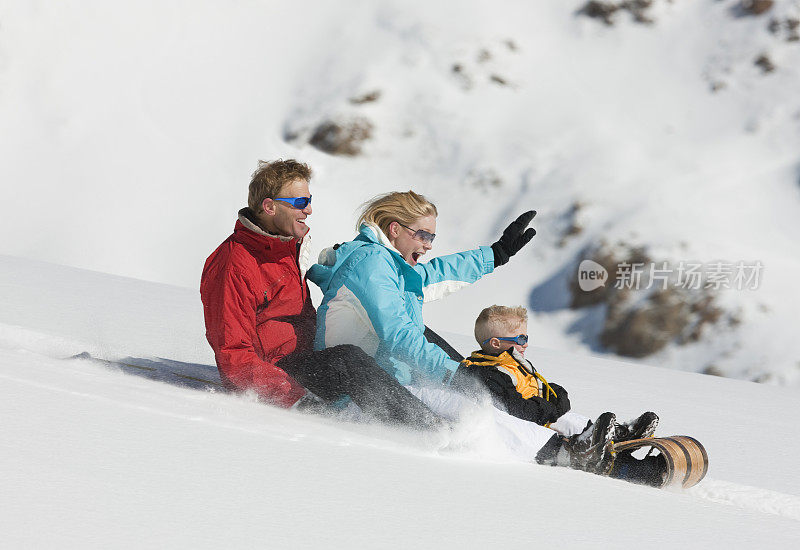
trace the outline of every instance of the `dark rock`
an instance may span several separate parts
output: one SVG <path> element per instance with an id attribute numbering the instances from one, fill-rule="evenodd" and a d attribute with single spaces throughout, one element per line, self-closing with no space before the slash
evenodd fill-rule
<path id="1" fill-rule="evenodd" d="M 382 94 L 380 90 L 376 90 L 348 99 L 351 104 L 359 105 L 367 103 L 376 102 L 380 98 Z"/>
<path id="2" fill-rule="evenodd" d="M 619 355 L 638 358 L 645 357 L 662 349 L 669 343 L 681 335 L 690 322 L 690 308 L 673 289 L 656 291 L 643 306 L 632 308 L 617 307 L 610 310 L 600 339 L 603 346 L 614 351 Z M 617 306 L 623 305 L 617 302 Z"/>
<path id="3" fill-rule="evenodd" d="M 785 26 L 788 31 L 787 41 L 800 41 L 800 19 L 796 18 L 787 18 L 785 21 Z"/>
<path id="4" fill-rule="evenodd" d="M 653 0 L 627 0 L 615 2 L 607 2 L 595 0 L 589 0 L 583 7 L 578 10 L 578 15 L 583 15 L 592 18 L 599 19 L 609 26 L 614 25 L 614 15 L 619 11 L 627 11 L 633 18 L 635 22 L 643 24 L 652 24 L 654 21 L 647 15 L 647 11 L 653 6 Z"/>
<path id="5" fill-rule="evenodd" d="M 760 68 L 764 74 L 767 74 L 775 71 L 776 67 L 772 62 L 769 57 L 765 54 L 761 54 L 753 63 Z"/>
<path id="6" fill-rule="evenodd" d="M 739 5 L 740 12 L 746 15 L 752 15 L 756 16 L 768 12 L 774 5 L 774 0 L 742 0 Z"/>
<path id="7" fill-rule="evenodd" d="M 563 247 L 569 238 L 579 235 L 584 229 L 578 220 L 578 216 L 584 205 L 579 201 L 575 201 L 568 210 L 562 217 L 565 223 L 565 226 L 561 234 L 561 237 L 557 244 L 559 247 Z"/>
<path id="8" fill-rule="evenodd" d="M 300 136 L 300 132 L 287 126 L 284 126 L 283 133 L 283 140 L 288 143 L 297 140 Z"/>
<path id="9" fill-rule="evenodd" d="M 604 2 L 596 0 L 589 0 L 583 7 L 578 10 L 578 14 L 592 18 L 602 20 L 606 25 L 611 26 L 614 24 L 612 17 L 620 8 L 616 4 L 608 2 Z"/>
<path id="10" fill-rule="evenodd" d="M 622 3 L 620 7 L 628 11 L 633 17 L 635 22 L 646 24 L 651 24 L 655 22 L 645 14 L 647 10 L 652 7 L 653 1 L 651 0 L 629 0 Z"/>
<path id="11" fill-rule="evenodd" d="M 456 63 L 451 66 L 451 71 L 454 76 L 459 82 L 463 90 L 470 90 L 473 84 L 472 79 L 466 71 L 464 66 L 460 63 Z"/>
<path id="12" fill-rule="evenodd" d="M 774 35 L 777 35 L 781 29 L 782 26 L 780 20 L 776 19 L 777 18 L 772 18 L 768 24 L 767 28 L 770 33 Z"/>
<path id="13" fill-rule="evenodd" d="M 715 376 L 724 376 L 724 374 L 722 370 L 717 366 L 713 364 L 709 364 L 703 371 L 703 375 L 704 374 Z"/>
<path id="14" fill-rule="evenodd" d="M 373 126 L 367 119 L 357 118 L 346 122 L 324 121 L 316 127 L 309 141 L 312 146 L 324 152 L 334 155 L 355 156 L 360 154 L 363 142 L 370 138 L 372 134 Z"/>
<path id="15" fill-rule="evenodd" d="M 493 74 L 489 77 L 491 81 L 498 84 L 502 86 L 508 86 L 509 84 L 507 80 L 500 76 L 495 74 Z"/>
<path id="16" fill-rule="evenodd" d="M 783 38 L 788 42 L 800 41 L 800 19 L 794 18 L 786 18 L 782 20 L 776 18 L 772 18 L 767 27 L 770 33 Z"/>
<path id="17" fill-rule="evenodd" d="M 722 90 L 724 90 L 727 86 L 727 84 L 723 81 L 715 81 L 710 84 L 711 93 L 715 93 Z"/>

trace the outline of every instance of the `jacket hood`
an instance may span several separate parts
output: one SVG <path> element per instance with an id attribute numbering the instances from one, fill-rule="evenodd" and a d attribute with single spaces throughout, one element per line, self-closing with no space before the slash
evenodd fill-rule
<path id="1" fill-rule="evenodd" d="M 407 263 L 400 253 L 391 243 L 384 233 L 377 225 L 370 223 L 363 223 L 359 229 L 359 233 L 355 239 L 337 246 L 324 249 L 319 255 L 318 263 L 312 266 L 308 273 L 308 278 L 320 287 L 323 292 L 327 291 L 332 279 L 341 266 L 346 262 L 351 255 L 363 246 L 371 244 L 377 244 L 383 246 L 392 256 L 402 271 L 403 266 L 412 273 L 416 274 L 415 270 Z"/>

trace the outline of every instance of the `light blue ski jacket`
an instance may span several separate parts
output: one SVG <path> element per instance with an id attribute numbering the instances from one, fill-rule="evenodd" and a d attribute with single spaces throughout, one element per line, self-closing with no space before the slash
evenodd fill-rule
<path id="1" fill-rule="evenodd" d="M 491 248 L 487 247 L 436 258 L 425 264 L 409 265 L 377 226 L 363 223 L 357 237 L 334 250 L 326 249 L 320 254 L 320 262 L 309 269 L 308 278 L 322 289 L 324 296 L 317 313 L 316 350 L 341 344 L 356 344 L 374 357 L 383 368 L 396 377 L 401 384 L 421 383 L 425 380 L 448 383 L 458 366 L 443 350 L 425 339 L 422 312 L 422 303 L 438 299 L 474 282 L 494 269 L 494 256 Z"/>

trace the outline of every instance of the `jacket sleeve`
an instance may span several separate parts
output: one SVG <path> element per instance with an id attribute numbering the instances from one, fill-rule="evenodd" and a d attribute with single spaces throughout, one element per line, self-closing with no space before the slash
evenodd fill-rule
<path id="1" fill-rule="evenodd" d="M 280 406 L 289 407 L 305 394 L 306 390 L 286 373 L 275 365 L 260 358 L 255 350 L 256 332 L 256 297 L 248 282 L 248 278 L 229 265 L 224 267 L 212 266 L 204 271 L 201 283 L 201 296 L 203 304 L 207 339 L 212 348 L 223 381 L 239 390 L 253 389 L 261 396 Z"/>
<path id="2" fill-rule="evenodd" d="M 414 269 L 422 276 L 424 301 L 427 302 L 439 299 L 475 282 L 484 275 L 490 273 L 494 270 L 494 255 L 491 247 L 481 247 L 477 249 L 434 258 L 425 264 L 417 264 Z"/>
<path id="3" fill-rule="evenodd" d="M 439 347 L 427 341 L 425 337 L 422 322 L 415 323 L 405 308 L 403 292 L 400 288 L 392 258 L 376 252 L 370 252 L 351 266 L 344 284 L 355 296 L 366 312 L 378 338 L 383 342 L 389 355 L 409 364 L 425 377 L 448 384 L 459 363 L 454 361 Z"/>
<path id="4" fill-rule="evenodd" d="M 489 367 L 468 367 L 480 370 L 480 375 L 493 397 L 504 406 L 509 414 L 528 421 L 543 425 L 549 422 L 553 422 L 561 415 L 554 403 L 539 397 L 531 397 L 525 400 L 515 387 L 506 374 Z"/>

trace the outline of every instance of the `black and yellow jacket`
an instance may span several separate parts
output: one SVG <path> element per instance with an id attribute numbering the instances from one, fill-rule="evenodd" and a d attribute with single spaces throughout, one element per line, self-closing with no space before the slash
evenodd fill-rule
<path id="1" fill-rule="evenodd" d="M 543 425 L 553 422 L 570 409 L 567 391 L 557 384 L 549 383 L 539 374 L 530 362 L 512 348 L 498 354 L 476 351 L 462 363 L 461 369 L 466 371 L 471 378 L 480 380 L 492 395 L 496 403 L 506 410 L 511 415 Z"/>

